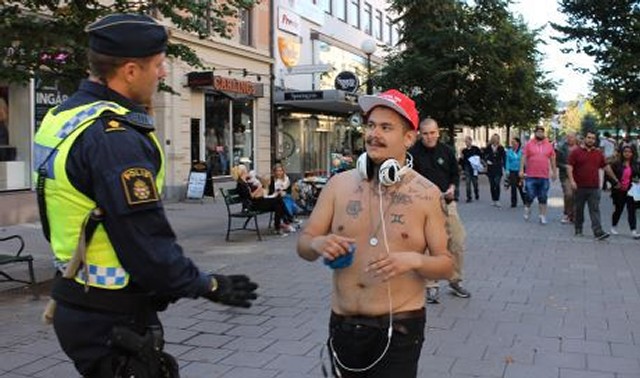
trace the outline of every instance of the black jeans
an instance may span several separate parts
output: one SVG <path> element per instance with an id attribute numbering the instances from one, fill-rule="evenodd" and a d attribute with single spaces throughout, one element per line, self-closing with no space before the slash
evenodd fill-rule
<path id="1" fill-rule="evenodd" d="M 382 355 L 387 344 L 388 315 L 373 317 L 353 316 L 345 317 L 332 313 L 330 321 L 330 337 L 327 343 L 333 370 L 334 377 L 338 377 L 334 369 L 339 369 L 341 378 L 415 378 L 417 374 L 418 361 L 424 340 L 424 332 L 426 321 L 424 309 L 394 315 L 400 317 L 404 314 L 410 314 L 410 318 L 394 319 L 393 332 L 389 348 L 381 359 L 376 365 L 364 372 L 351 372 L 339 367 L 334 358 L 338 357 L 342 364 L 350 368 L 364 368 L 370 365 Z"/>
<path id="2" fill-rule="evenodd" d="M 627 196 L 626 192 L 614 189 L 612 189 L 612 198 L 615 209 L 612 215 L 612 226 L 616 227 L 620 219 L 625 206 L 627 207 L 628 223 L 631 230 L 636 230 L 636 209 L 635 202 L 633 197 Z"/>
<path id="3" fill-rule="evenodd" d="M 520 182 L 519 171 L 509 171 L 509 184 L 511 191 L 511 206 L 516 208 L 517 204 L 517 195 L 519 191 L 521 201 L 522 199 L 523 205 L 527 203 L 523 189 L 523 183 Z"/>
<path id="4" fill-rule="evenodd" d="M 600 188 L 577 188 L 575 192 L 575 209 L 574 213 L 575 217 L 574 223 L 576 231 L 582 232 L 582 229 L 584 221 L 584 207 L 586 202 L 589 210 L 589 214 L 591 222 L 591 227 L 595 236 L 602 234 L 602 228 L 600 218 L 600 212 L 599 208 L 600 198 Z"/>
<path id="5" fill-rule="evenodd" d="M 502 177 L 502 173 L 501 171 L 499 172 L 490 172 L 487 174 L 489 181 L 492 201 L 499 201 L 500 199 L 501 183 Z"/>
<path id="6" fill-rule="evenodd" d="M 465 166 L 464 173 L 465 171 L 466 185 L 466 198 L 468 202 L 472 199 L 471 192 L 471 186 L 473 185 L 474 194 L 476 199 L 480 198 L 479 197 L 478 184 L 478 176 L 474 174 L 473 169 L 469 166 Z"/>
<path id="7" fill-rule="evenodd" d="M 287 213 L 286 207 L 282 198 L 278 196 L 279 197 L 267 198 L 258 198 L 253 200 L 251 204 L 251 208 L 256 210 L 265 211 L 274 211 L 274 224 L 276 231 L 280 226 L 283 220 L 289 224 L 292 220 L 291 216 Z"/>

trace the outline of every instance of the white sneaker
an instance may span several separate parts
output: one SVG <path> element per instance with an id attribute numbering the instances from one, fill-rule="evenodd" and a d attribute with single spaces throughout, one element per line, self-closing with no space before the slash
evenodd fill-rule
<path id="1" fill-rule="evenodd" d="M 612 227 L 610 231 L 610 234 L 613 235 L 619 235 L 619 233 L 616 229 L 615 227 Z M 637 231 L 633 230 L 632 233 L 632 235 Z"/>
<path id="2" fill-rule="evenodd" d="M 640 232 L 639 234 L 636 230 L 632 230 L 631 234 L 634 239 L 640 239 Z"/>
<path id="3" fill-rule="evenodd" d="M 526 222 L 527 221 L 528 221 L 530 217 L 530 207 L 525 206 L 524 208 L 524 212 L 523 216 Z"/>
<path id="4" fill-rule="evenodd" d="M 546 225 L 548 223 L 546 217 L 544 215 L 540 215 L 539 218 L 539 220 L 542 225 Z"/>

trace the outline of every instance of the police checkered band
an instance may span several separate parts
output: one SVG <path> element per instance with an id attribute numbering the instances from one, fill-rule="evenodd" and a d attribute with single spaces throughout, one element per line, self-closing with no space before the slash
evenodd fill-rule
<path id="1" fill-rule="evenodd" d="M 88 281 L 89 285 L 122 287 L 126 284 L 128 273 L 123 268 L 111 267 L 104 267 L 88 264 L 88 272 L 89 276 Z M 82 281 L 87 282 L 84 269 L 80 269 L 78 276 Z"/>

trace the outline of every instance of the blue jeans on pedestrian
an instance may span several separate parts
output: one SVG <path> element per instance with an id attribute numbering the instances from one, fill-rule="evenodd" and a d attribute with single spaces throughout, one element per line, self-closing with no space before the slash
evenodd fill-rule
<path id="1" fill-rule="evenodd" d="M 548 193 L 550 185 L 548 178 L 542 178 L 528 177 L 525 179 L 526 195 L 526 205 L 529 206 L 533 203 L 534 199 L 537 198 L 540 205 L 546 205 L 547 203 Z"/>

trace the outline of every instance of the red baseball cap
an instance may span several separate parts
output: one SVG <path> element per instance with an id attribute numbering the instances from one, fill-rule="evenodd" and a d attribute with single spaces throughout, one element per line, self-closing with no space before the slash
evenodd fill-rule
<path id="1" fill-rule="evenodd" d="M 394 89 L 391 89 L 376 95 L 370 95 L 360 96 L 358 99 L 358 103 L 365 114 L 369 114 L 375 107 L 382 106 L 387 107 L 395 111 L 409 121 L 414 130 L 418 130 L 419 124 L 419 117 L 418 112 L 415 106 L 415 102 L 407 96 L 399 91 Z"/>

